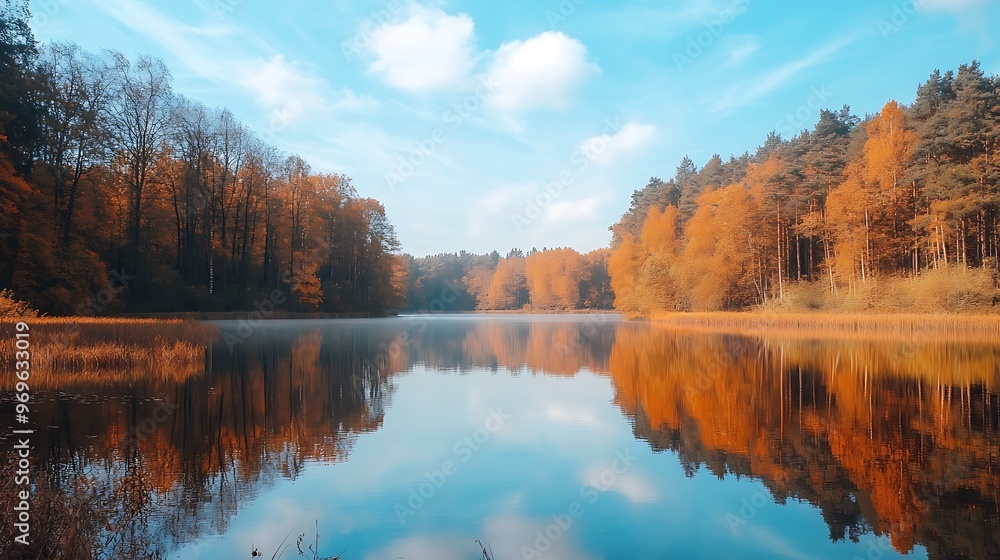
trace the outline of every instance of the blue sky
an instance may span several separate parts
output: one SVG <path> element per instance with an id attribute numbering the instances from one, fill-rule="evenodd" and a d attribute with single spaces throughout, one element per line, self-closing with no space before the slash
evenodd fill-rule
<path id="1" fill-rule="evenodd" d="M 977 58 L 988 73 L 1000 74 L 1000 60 L 989 30 L 999 28 L 1000 6 L 988 0 L 851 0 L 816 3 L 765 2 L 761 0 L 510 0 L 506 2 L 441 1 L 197 0 L 33 0 L 33 28 L 40 41 L 71 40 L 90 50 L 107 48 L 162 57 L 174 73 L 176 91 L 211 106 L 228 107 L 253 130 L 286 152 L 302 155 L 317 171 L 349 174 L 360 194 L 382 200 L 405 250 L 417 256 L 464 249 L 476 252 L 566 246 L 585 252 L 609 244 L 608 228 L 628 207 L 630 195 L 653 175 L 668 178 L 685 154 L 701 166 L 713 155 L 753 151 L 771 129 L 787 134 L 813 125 L 820 108 L 850 104 L 857 115 L 876 112 L 889 98 L 911 103 L 916 87 L 934 68 L 951 69 Z"/>

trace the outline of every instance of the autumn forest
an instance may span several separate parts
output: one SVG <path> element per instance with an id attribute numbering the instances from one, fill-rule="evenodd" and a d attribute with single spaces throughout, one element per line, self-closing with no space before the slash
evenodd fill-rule
<path id="1" fill-rule="evenodd" d="M 700 169 L 687 157 L 668 181 L 655 177 L 632 195 L 631 207 L 613 227 L 612 249 L 581 255 L 570 249 L 531 251 L 526 258 L 518 249 L 505 256 L 441 255 L 411 261 L 410 306 L 418 309 L 450 282 L 464 287 L 456 304 L 466 309 L 550 309 L 613 308 L 630 316 L 648 316 L 660 312 L 771 309 L 850 311 L 983 311 L 997 302 L 1000 189 L 1000 79 L 986 76 L 975 61 L 952 72 L 933 72 L 909 107 L 890 100 L 877 114 L 859 118 L 848 108 L 821 111 L 817 125 L 788 140 L 772 132 L 755 152 L 723 159 L 716 154 Z"/>
<path id="2" fill-rule="evenodd" d="M 42 311 L 55 314 L 100 315 L 117 312 L 250 310 L 270 296 L 270 304 L 295 311 L 379 312 L 400 307 L 402 263 L 394 230 L 378 201 L 360 196 L 347 176 L 314 172 L 300 157 L 282 154 L 244 126 L 228 110 L 211 108 L 173 92 L 170 72 L 161 61 L 143 55 L 132 59 L 118 52 L 89 53 L 72 44 L 37 45 L 27 24 L 28 8 L 15 2 L 0 19 L 0 270 L 0 286 Z"/>
<path id="3" fill-rule="evenodd" d="M 173 91 L 170 70 L 158 59 L 109 51 L 90 53 L 71 43 L 38 44 L 27 25 L 28 8 L 16 2 L 6 9 L 0 32 L 0 289 L 47 314 L 93 314 L 251 310 L 264 300 L 287 312 L 386 313 L 402 310 L 531 310 L 615 309 L 631 317 L 674 311 L 773 309 L 852 311 L 983 311 L 997 302 L 1000 195 L 1000 79 L 986 75 L 976 62 L 930 76 L 909 106 L 891 100 L 876 114 L 858 118 L 848 107 L 821 111 L 817 125 L 788 140 L 772 132 L 757 150 L 724 159 L 716 154 L 700 168 L 686 157 L 667 181 L 656 177 L 632 195 L 631 207 L 611 229 L 611 247 L 583 254 L 569 247 L 477 255 L 464 252 L 416 258 L 405 254 L 381 203 L 360 194 L 347 175 L 315 172 L 301 157 L 280 153 L 225 109 L 210 108 Z"/>

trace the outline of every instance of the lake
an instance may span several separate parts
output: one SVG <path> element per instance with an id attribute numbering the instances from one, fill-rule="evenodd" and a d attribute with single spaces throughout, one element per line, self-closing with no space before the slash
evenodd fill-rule
<path id="1" fill-rule="evenodd" d="M 297 557 L 318 542 L 319 556 L 357 560 L 469 560 L 483 557 L 477 540 L 497 559 L 810 558 L 1000 558 L 1000 342 L 986 340 L 857 338 L 822 335 L 693 331 L 599 315 L 426 315 L 383 319 L 219 322 L 202 325 L 42 326 L 34 328 L 33 457 L 47 479 L 77 493 L 82 479 L 89 494 L 116 505 L 113 543 L 118 556 L 218 559 Z M 10 386 L 3 385 L 3 422 L 14 424 Z"/>

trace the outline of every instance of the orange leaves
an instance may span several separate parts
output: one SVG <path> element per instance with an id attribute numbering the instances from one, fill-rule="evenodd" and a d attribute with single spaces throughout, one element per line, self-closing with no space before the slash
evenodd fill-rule
<path id="1" fill-rule="evenodd" d="M 883 193 L 889 191 L 895 200 L 894 190 L 899 186 L 905 165 L 911 158 L 917 135 L 907 127 L 902 107 L 896 101 L 891 101 L 867 124 L 868 139 L 864 147 L 864 177 L 867 182 L 878 185 Z"/>
<path id="2" fill-rule="evenodd" d="M 500 259 L 490 282 L 488 298 L 488 308 L 496 310 L 508 310 L 519 309 L 527 303 L 528 296 L 527 292 L 526 265 L 524 257 L 514 257 Z"/>
<path id="3" fill-rule="evenodd" d="M 758 243 L 755 237 L 754 221 L 760 214 L 760 207 L 742 184 L 733 184 L 723 188 L 703 194 L 698 200 L 698 210 L 689 222 L 685 231 L 687 242 L 684 253 L 686 284 L 690 291 L 691 305 L 694 310 L 714 310 L 735 307 L 756 295 L 751 292 L 760 290 L 754 286 L 756 269 L 754 259 Z"/>
<path id="4" fill-rule="evenodd" d="M 828 195 L 826 204 L 827 220 L 833 237 L 835 250 L 827 266 L 832 266 L 836 280 L 850 285 L 854 278 L 863 279 L 867 276 L 870 266 L 867 253 L 867 232 L 866 211 L 868 204 L 867 197 L 857 164 L 850 164 L 845 180 Z"/>
<path id="5" fill-rule="evenodd" d="M 312 311 L 317 309 L 322 302 L 324 295 L 318 273 L 320 266 L 316 251 L 298 252 L 295 261 L 295 268 L 292 275 L 292 289 L 296 302 L 303 310 Z"/>
<path id="6" fill-rule="evenodd" d="M 642 244 L 650 254 L 661 254 L 665 252 L 670 252 L 676 241 L 678 210 L 676 206 L 669 206 L 661 212 L 651 207 L 642 229 L 641 236 Z"/>
<path id="7" fill-rule="evenodd" d="M 582 256 L 574 249 L 560 248 L 535 253 L 528 256 L 526 260 L 526 277 L 533 307 L 541 309 L 556 309 L 567 310 L 577 308 L 581 302 L 580 283 L 582 279 L 584 266 Z"/>
<path id="8" fill-rule="evenodd" d="M 671 270 L 675 264 L 678 250 L 677 225 L 678 210 L 676 206 L 669 206 L 661 211 L 651 207 L 642 228 L 639 241 L 629 234 L 625 234 L 619 244 L 612 252 L 609 261 L 612 288 L 616 295 L 615 308 L 627 316 L 644 315 L 652 311 L 673 307 L 675 303 Z"/>
<path id="9" fill-rule="evenodd" d="M 620 242 L 611 252 L 608 266 L 611 279 L 611 287 L 615 295 L 614 308 L 627 316 L 641 315 L 644 310 L 637 300 L 636 291 L 639 281 L 639 271 L 646 257 L 642 250 L 642 246 L 631 234 L 625 233 Z"/>

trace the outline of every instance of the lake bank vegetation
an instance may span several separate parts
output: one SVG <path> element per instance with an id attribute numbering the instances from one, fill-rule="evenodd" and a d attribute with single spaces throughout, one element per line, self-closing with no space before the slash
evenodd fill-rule
<path id="1" fill-rule="evenodd" d="M 27 1 L 15 0 L 0 7 L 0 289 L 10 289 L 33 308 L 48 314 L 103 315 L 116 313 L 251 310 L 261 304 L 292 311 L 363 312 L 400 308 L 404 287 L 399 241 L 380 201 L 360 195 L 347 175 L 315 172 L 303 158 L 281 152 L 267 141 L 283 122 L 258 135 L 226 109 L 213 108 L 174 92 L 171 73 L 162 61 L 144 54 L 133 58 L 112 50 L 93 54 L 71 43 L 39 44 L 31 34 Z"/>
<path id="2" fill-rule="evenodd" d="M 950 72 L 934 71 L 918 89 L 912 105 L 890 101 L 876 114 L 856 117 L 848 107 L 821 111 L 817 125 L 787 140 L 774 131 L 757 150 L 724 160 L 716 154 L 700 169 L 686 156 L 668 181 L 654 177 L 632 196 L 631 207 L 612 228 L 612 248 L 581 255 L 571 249 L 512 251 L 505 257 L 464 253 L 410 259 L 408 308 L 425 309 L 437 299 L 446 310 L 572 310 L 613 308 L 629 317 L 647 317 L 666 312 L 741 311 L 889 314 L 906 313 L 995 313 L 1000 300 L 998 281 L 1000 243 L 1000 78 L 986 75 L 976 61 Z"/>
<path id="3" fill-rule="evenodd" d="M 837 111 L 823 110 L 816 126 L 787 141 L 773 131 L 758 151 L 724 159 L 716 155 L 700 169 L 686 157 L 668 182 L 653 177 L 646 187 L 634 193 L 629 211 L 613 227 L 613 245 L 609 263 L 616 309 L 630 316 L 648 316 L 663 311 L 808 310 L 857 313 L 936 312 L 991 312 L 1000 300 L 997 282 L 1000 218 L 1000 79 L 985 75 L 977 61 L 950 72 L 935 71 L 918 89 L 915 102 L 907 106 L 891 100 L 877 114 L 858 119 L 847 106 Z"/>
<path id="4" fill-rule="evenodd" d="M 570 248 L 415 257 L 400 254 L 401 245 L 381 203 L 358 193 L 347 175 L 315 172 L 301 157 L 281 153 L 225 109 L 210 108 L 173 91 L 171 74 L 162 61 L 146 56 L 130 58 L 116 52 L 90 53 L 73 44 L 39 44 L 30 32 L 26 1 L 9 2 L 0 13 L 0 280 L 0 316 L 253 312 L 261 307 L 283 313 L 321 313 L 325 316 L 381 316 L 398 311 L 508 311 L 541 312 L 614 309 L 629 317 L 648 317 L 664 312 L 736 311 L 858 313 L 994 313 L 1000 301 L 997 275 L 1000 265 L 1000 81 L 973 62 L 949 72 L 933 71 L 909 105 L 890 100 L 877 114 L 857 117 L 848 108 L 821 111 L 816 126 L 788 139 L 773 131 L 754 153 L 710 158 L 700 169 L 686 156 L 668 181 L 655 177 L 633 194 L 630 208 L 613 227 L 611 246 L 584 254 Z"/>
<path id="5" fill-rule="evenodd" d="M 178 320 L 144 320 L 52 318 L 44 318 L 30 321 L 32 338 L 37 341 L 32 350 L 32 387 L 47 390 L 65 389 L 83 384 L 160 380 L 179 380 L 201 376 L 206 372 L 206 353 L 217 337 L 216 327 L 203 323 Z M 0 324 L 0 359 L 13 363 L 16 351 L 12 327 Z M 13 390 L 16 379 L 12 376 L 0 380 L 0 390 Z"/>

